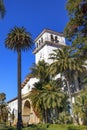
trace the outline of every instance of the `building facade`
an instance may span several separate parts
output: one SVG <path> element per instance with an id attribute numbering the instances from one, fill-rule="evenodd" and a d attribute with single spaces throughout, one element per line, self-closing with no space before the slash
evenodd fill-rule
<path id="1" fill-rule="evenodd" d="M 63 37 L 63 33 L 56 32 L 49 29 L 44 29 L 37 37 L 35 40 L 35 48 L 33 52 L 35 55 L 35 63 L 37 64 L 39 60 L 40 60 L 44 59 L 45 61 L 46 62 L 50 64 L 53 62 L 50 58 L 49 60 L 49 55 L 54 49 L 61 48 L 61 47 L 66 45 L 64 35 Z M 36 124 L 40 122 L 39 118 L 36 116 L 33 110 L 31 101 L 30 101 L 28 96 L 30 92 L 34 86 L 34 83 L 39 81 L 37 80 L 39 79 L 28 77 L 30 76 L 27 76 L 24 81 L 21 85 L 22 102 L 22 115 L 23 123 L 26 124 Z M 10 112 L 14 114 L 14 119 L 13 119 L 9 117 L 9 121 L 12 121 L 15 125 L 17 121 L 18 104 L 18 102 L 17 97 L 13 99 L 9 101 L 8 100 L 8 105 L 10 109 Z"/>

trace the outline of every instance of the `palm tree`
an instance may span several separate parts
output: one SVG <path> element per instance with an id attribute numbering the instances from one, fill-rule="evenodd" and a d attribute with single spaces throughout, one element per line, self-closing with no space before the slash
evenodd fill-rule
<path id="1" fill-rule="evenodd" d="M 43 118 L 43 112 L 42 114 L 43 109 L 42 106 L 43 108 L 42 103 L 41 94 L 41 90 L 36 88 L 33 88 L 29 95 L 29 98 L 32 102 L 32 106 L 36 116 L 40 119 L 40 122 Z"/>
<path id="2" fill-rule="evenodd" d="M 58 86 L 57 82 L 52 80 L 53 81 L 49 81 L 48 83 L 41 85 L 43 86 L 42 89 L 35 88 L 34 87 L 30 93 L 29 98 L 31 99 L 33 108 L 37 115 L 38 117 L 38 114 L 40 118 L 41 117 L 45 123 L 53 123 L 54 119 L 57 119 L 58 117 L 59 112 L 60 112 L 64 109 L 64 105 L 66 101 L 65 102 L 66 97 L 64 93 L 63 91 L 62 93 L 60 86 Z M 39 114 L 38 112 L 39 110 Z"/>
<path id="3" fill-rule="evenodd" d="M 65 106 L 64 104 L 66 103 L 66 96 L 64 92 L 62 90 L 60 83 L 56 82 L 56 80 L 50 80 L 47 84 L 43 86 L 43 89 L 41 95 L 42 100 L 45 112 L 45 117 L 46 123 L 54 123 L 54 120 L 57 119 L 58 119 L 59 113 L 61 113 L 63 110 Z"/>
<path id="4" fill-rule="evenodd" d="M 79 90 L 79 86 L 77 78 L 77 73 L 79 72 L 83 72 L 83 70 L 82 61 L 77 59 L 76 57 L 73 57 L 73 53 L 74 53 L 71 48 L 72 47 L 66 46 L 65 45 L 62 49 L 58 49 L 54 50 L 55 51 L 51 54 L 50 55 L 50 59 L 53 59 L 54 62 L 51 64 L 51 71 L 53 74 L 57 74 L 61 73 L 61 75 L 63 75 L 65 77 L 67 85 L 68 91 L 69 96 L 71 105 L 72 112 L 72 116 L 73 116 L 72 99 L 70 87 L 72 84 L 74 78 L 75 83 L 74 81 L 74 86 L 77 91 Z"/>
<path id="5" fill-rule="evenodd" d="M 40 80 L 34 84 L 34 88 L 35 87 L 32 91 L 30 95 L 31 96 L 29 96 L 32 101 L 33 107 L 35 112 L 37 116 L 40 116 L 38 117 L 42 119 L 42 115 L 43 111 L 42 113 L 43 110 L 42 105 L 41 107 L 39 103 L 41 102 L 40 99 L 41 101 L 40 95 L 39 97 L 41 90 L 44 88 L 42 88 L 44 84 L 47 84 L 45 83 L 49 82 L 50 78 L 49 70 L 49 66 L 48 63 L 47 63 L 43 60 L 41 61 L 39 61 L 38 64 L 33 64 L 33 67 L 30 68 L 31 72 L 32 73 L 28 75 L 30 75 L 37 78 L 38 79 Z M 37 95 L 36 93 L 37 91 Z M 37 106 L 36 104 L 37 102 Z M 39 110 L 39 114 L 38 112 Z"/>
<path id="6" fill-rule="evenodd" d="M 4 18 L 5 12 L 6 12 L 3 0 L 0 0 L 0 18 Z"/>
<path id="7" fill-rule="evenodd" d="M 62 104 L 61 98 L 63 97 L 60 98 L 59 96 L 59 92 L 61 96 L 61 93 L 62 93 L 58 87 L 58 84 L 61 89 L 63 87 L 59 79 L 56 80 L 58 81 L 54 81 L 51 77 L 50 70 L 49 66 L 50 67 L 48 63 L 47 63 L 43 60 L 41 61 L 39 61 L 38 64 L 34 64 L 32 68 L 31 69 L 31 75 L 32 75 L 40 80 L 36 83 L 34 85 L 35 88 L 32 90 L 30 96 L 28 97 L 32 100 L 33 108 L 37 110 L 35 111 L 40 110 L 40 113 L 42 113 L 44 121 L 47 123 L 48 119 L 49 120 L 47 116 L 47 112 L 48 113 L 52 114 L 52 109 L 59 108 L 58 105 L 62 106 L 63 105 L 59 103 L 61 102 Z M 63 93 L 62 97 L 63 96 L 64 95 Z M 36 93 L 37 91 L 37 95 Z"/>
<path id="8" fill-rule="evenodd" d="M 24 27 L 13 27 L 15 28 L 11 29 L 10 33 L 8 33 L 8 35 L 5 41 L 5 46 L 9 49 L 16 51 L 17 51 L 18 57 L 18 120 L 17 127 L 20 128 L 22 127 L 22 115 L 21 117 L 22 113 L 22 109 L 21 96 L 21 51 L 25 51 L 32 48 L 33 43 L 32 41 L 31 34 L 29 32 L 28 33 Z"/>

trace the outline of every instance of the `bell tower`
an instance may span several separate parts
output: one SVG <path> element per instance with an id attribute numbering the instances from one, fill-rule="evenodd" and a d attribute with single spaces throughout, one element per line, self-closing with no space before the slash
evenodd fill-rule
<path id="1" fill-rule="evenodd" d="M 65 45 L 66 45 L 64 35 L 63 37 L 63 33 L 56 32 L 49 29 L 44 29 L 37 37 L 35 40 L 35 50 L 33 52 L 35 55 L 35 63 L 37 64 L 39 60 L 40 60 L 44 59 L 46 63 L 47 61 L 49 64 L 53 62 L 51 61 L 53 60 L 49 59 L 49 54 L 52 53 L 53 50 L 59 48 L 60 48 Z"/>

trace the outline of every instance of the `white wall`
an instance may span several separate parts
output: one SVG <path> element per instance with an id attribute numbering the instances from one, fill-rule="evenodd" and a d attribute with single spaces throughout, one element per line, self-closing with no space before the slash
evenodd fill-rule
<path id="1" fill-rule="evenodd" d="M 14 109 L 15 118 L 16 117 L 17 118 L 18 105 L 18 100 L 16 99 L 14 100 L 13 101 L 8 103 L 8 107 L 10 108 L 10 112 L 12 113 Z"/>
<path id="2" fill-rule="evenodd" d="M 55 47 L 49 44 L 45 44 L 40 50 L 36 52 L 35 57 L 35 63 L 37 64 L 39 60 L 40 60 L 44 59 L 46 62 L 50 63 L 54 62 L 53 61 L 49 59 L 49 54 L 53 52 L 53 50 L 58 48 L 59 47 Z M 38 48 L 43 44 L 44 44 L 45 41 L 49 41 L 50 43 L 51 39 L 51 36 L 50 38 L 51 34 L 51 33 L 46 32 L 36 41 L 35 45 L 36 43 L 36 50 L 37 48 L 37 42 L 38 44 Z M 53 34 L 52 34 L 55 39 L 55 37 L 56 35 L 59 41 L 58 44 L 65 45 L 66 45 L 65 40 L 66 39 L 62 36 L 57 35 Z M 39 46 L 39 40 L 41 41 L 41 38 L 43 38 L 43 42 L 42 44 L 41 42 Z"/>
<path id="3" fill-rule="evenodd" d="M 39 79 L 33 78 L 31 78 L 24 87 L 23 89 L 22 87 L 22 94 L 26 94 L 31 91 L 34 86 L 34 83 L 39 81 L 37 80 Z"/>

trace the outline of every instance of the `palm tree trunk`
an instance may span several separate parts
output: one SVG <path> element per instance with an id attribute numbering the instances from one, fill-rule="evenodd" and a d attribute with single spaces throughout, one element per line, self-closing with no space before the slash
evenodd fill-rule
<path id="1" fill-rule="evenodd" d="M 18 130 L 21 130 L 22 126 L 23 126 L 22 121 L 22 106 L 21 93 L 21 50 L 19 48 L 18 53 L 18 119 L 17 126 Z"/>
<path id="2" fill-rule="evenodd" d="M 71 109 L 71 115 L 74 121 L 74 116 L 73 109 L 72 98 L 70 88 L 68 81 L 67 82 L 68 94 L 69 96 Z"/>
<path id="3" fill-rule="evenodd" d="M 75 88 L 78 93 L 79 90 L 79 86 L 78 77 L 77 79 L 78 75 L 76 71 L 73 75 L 74 83 Z"/>
<path id="4" fill-rule="evenodd" d="M 47 108 L 45 111 L 45 123 L 48 123 L 47 118 Z"/>

